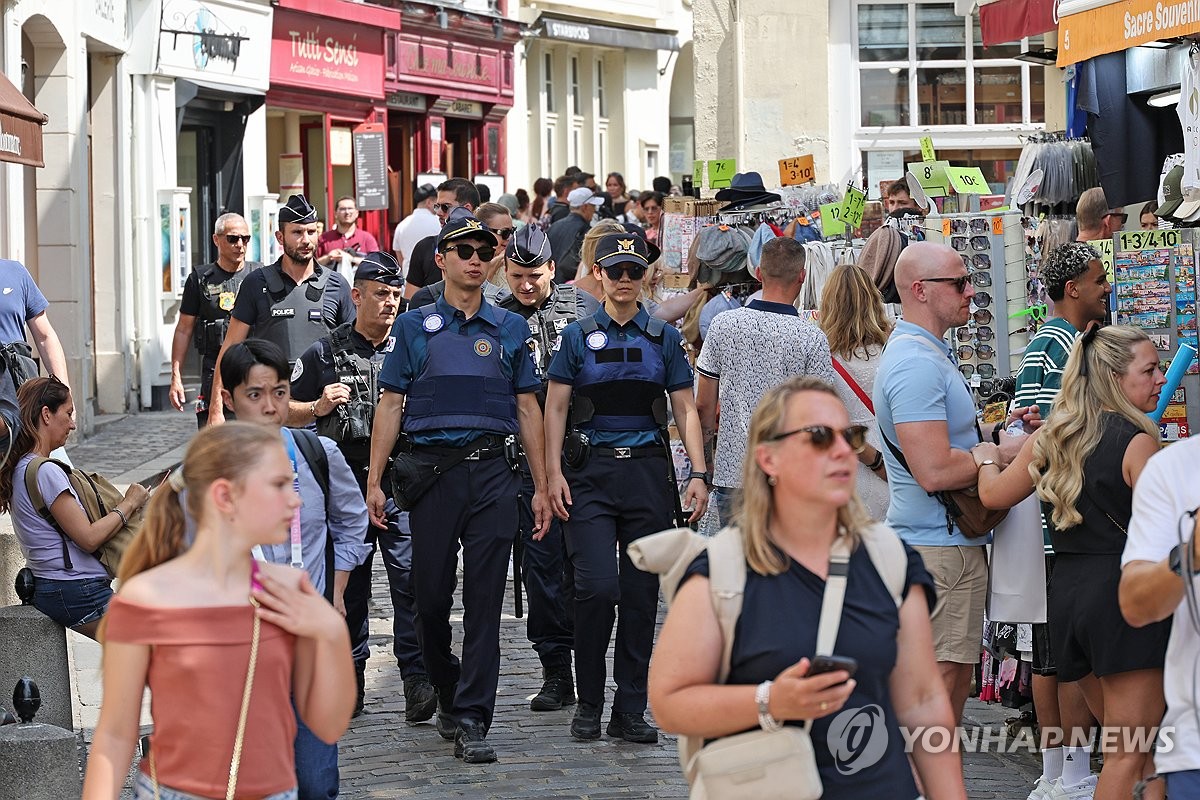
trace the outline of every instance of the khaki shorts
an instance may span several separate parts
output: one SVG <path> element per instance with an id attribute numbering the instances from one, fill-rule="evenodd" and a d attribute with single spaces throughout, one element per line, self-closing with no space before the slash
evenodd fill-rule
<path id="1" fill-rule="evenodd" d="M 933 578 L 937 597 L 931 620 L 936 661 L 969 664 L 979 663 L 981 653 L 983 624 L 988 582 L 988 566 L 984 546 L 913 546 L 923 559 L 925 567 Z"/>

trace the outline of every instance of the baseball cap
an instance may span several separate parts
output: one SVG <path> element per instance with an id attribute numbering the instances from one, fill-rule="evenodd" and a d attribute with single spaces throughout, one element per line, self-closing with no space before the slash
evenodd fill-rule
<path id="1" fill-rule="evenodd" d="M 1155 214 L 1160 217 L 1173 217 L 1175 212 L 1183 202 L 1181 183 L 1184 172 L 1183 165 L 1173 167 L 1167 174 L 1162 184 L 1163 204 L 1156 209 Z"/>
<path id="2" fill-rule="evenodd" d="M 495 236 L 486 225 L 475 217 L 470 210 L 460 207 L 451 211 L 444 226 L 439 233 L 436 243 L 436 249 L 440 251 L 446 243 L 461 239 L 472 238 L 494 245 L 499 243 Z"/>
<path id="3" fill-rule="evenodd" d="M 376 251 L 366 255 L 357 267 L 354 277 L 354 281 L 367 280 L 379 282 L 392 287 L 402 287 L 404 283 L 398 262 L 391 254 L 381 251 Z"/>
<path id="4" fill-rule="evenodd" d="M 531 269 L 542 265 L 551 260 L 552 256 L 551 246 L 545 233 L 535 225 L 528 225 L 516 231 L 509 240 L 505 249 L 505 255 L 508 260 L 519 267 Z"/>
<path id="5" fill-rule="evenodd" d="M 597 245 L 594 263 L 602 267 L 622 263 L 629 263 L 649 266 L 648 252 L 645 239 L 635 234 L 621 233 L 614 233 L 606 235 L 600 239 Z"/>
<path id="6" fill-rule="evenodd" d="M 595 206 L 599 206 L 603 204 L 603 198 L 594 194 L 591 189 L 584 187 L 580 187 L 571 191 L 567 197 L 569 208 L 579 208 L 586 204 L 590 204 Z"/>

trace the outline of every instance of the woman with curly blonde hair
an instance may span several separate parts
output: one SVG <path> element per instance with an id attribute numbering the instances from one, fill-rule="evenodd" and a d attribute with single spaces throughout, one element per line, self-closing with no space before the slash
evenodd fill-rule
<path id="1" fill-rule="evenodd" d="M 979 469 L 979 497 L 989 508 L 1009 508 L 1037 488 L 1057 559 L 1048 589 L 1048 623 L 1051 647 L 1060 683 L 1078 681 L 1091 709 L 1106 730 L 1115 729 L 1121 736 L 1102 738 L 1105 761 L 1093 794 L 1099 800 L 1130 797 L 1137 782 L 1154 772 L 1151 740 L 1141 744 L 1131 735 L 1155 728 L 1164 714 L 1163 669 L 1170 622 L 1159 622 L 1137 630 L 1124 621 L 1119 604 L 1120 563 L 1131 513 L 1133 489 L 1146 462 L 1159 450 L 1160 431 L 1146 414 L 1155 409 L 1165 379 L 1159 367 L 1157 349 L 1142 330 L 1127 326 L 1091 327 L 1073 346 L 1050 421 L 1026 443 L 1014 461 L 1002 473 L 996 464 L 998 447 L 983 443 L 972 451 Z M 1086 721 L 1070 720 L 1064 715 L 1066 761 L 1060 782 L 1067 791 L 1086 788 L 1092 780 L 1087 766 L 1090 737 Z"/>

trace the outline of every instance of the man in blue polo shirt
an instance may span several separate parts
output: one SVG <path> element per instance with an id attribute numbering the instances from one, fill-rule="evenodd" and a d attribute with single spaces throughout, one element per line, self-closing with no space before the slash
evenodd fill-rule
<path id="1" fill-rule="evenodd" d="M 882 437 L 890 491 L 890 505 L 887 520 L 904 541 L 920 553 L 935 583 L 937 601 L 931 618 L 936 656 L 957 720 L 961 716 L 970 688 L 974 665 L 979 661 L 988 577 L 985 545 L 988 537 L 967 538 L 948 519 L 945 507 L 931 493 L 972 487 L 977 481 L 977 467 L 969 450 L 980 442 L 975 406 L 952 351 L 943 339 L 947 330 L 967 322 L 975 292 L 961 257 L 951 247 L 927 242 L 910 243 L 896 263 L 895 279 L 904 315 L 889 338 L 875 382 L 874 403 Z M 1005 463 L 1015 455 L 1024 437 L 1003 436 L 1002 452 Z M 898 448 L 907 463 L 904 467 L 888 443 Z"/>
<path id="2" fill-rule="evenodd" d="M 411 508 L 413 590 L 417 605 L 416 625 L 425 666 L 438 694 L 438 734 L 455 741 L 455 755 L 472 764 L 496 761 L 496 754 L 485 738 L 494 714 L 499 668 L 499 627 L 509 556 L 518 527 L 518 494 L 520 487 L 515 441 L 519 434 L 534 485 L 533 509 L 535 538 L 543 536 L 549 524 L 542 413 L 535 393 L 542 388 L 527 341 L 530 327 L 522 317 L 485 302 L 481 289 L 498 240 L 491 231 L 472 215 L 454 215 L 439 232 L 434 260 L 447 281 L 443 295 L 434 303 L 401 315 L 392 328 L 396 346 L 386 357 L 377 383 L 383 389 L 374 420 L 367 484 L 368 507 L 375 525 L 385 524 L 385 498 L 381 488 L 383 474 L 401 428 L 408 435 L 413 454 L 430 464 L 452 462 Z M 453 654 L 450 622 L 460 541 L 463 549 L 463 655 L 461 663 Z"/>

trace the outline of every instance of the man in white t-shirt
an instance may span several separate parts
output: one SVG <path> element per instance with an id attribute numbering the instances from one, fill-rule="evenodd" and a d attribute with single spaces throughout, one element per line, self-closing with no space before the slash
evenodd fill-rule
<path id="1" fill-rule="evenodd" d="M 409 263 L 413 249 L 419 241 L 430 236 L 435 236 L 440 232 L 441 224 L 433 209 L 437 196 L 437 189 L 431 184 L 423 184 L 414 191 L 414 208 L 412 213 L 398 224 L 393 233 L 392 251 L 400 265 L 402 274 L 407 274 Z"/>
<path id="2" fill-rule="evenodd" d="M 1128 623 L 1138 628 L 1174 615 L 1164 670 L 1164 690 L 1167 708 L 1155 757 L 1156 771 L 1166 779 L 1169 797 L 1200 797 L 1200 741 L 1196 689 L 1200 682 L 1200 621 L 1189 612 L 1184 575 L 1187 570 L 1187 549 L 1191 547 L 1193 563 L 1200 564 L 1200 556 L 1196 555 L 1197 508 L 1200 504 L 1200 484 L 1189 478 L 1200 456 L 1200 438 L 1191 438 L 1172 445 L 1150 458 L 1135 486 L 1127 543 L 1123 555 L 1119 599 L 1122 613 Z M 1189 575 L 1193 592 L 1200 592 L 1200 581 Z"/>

